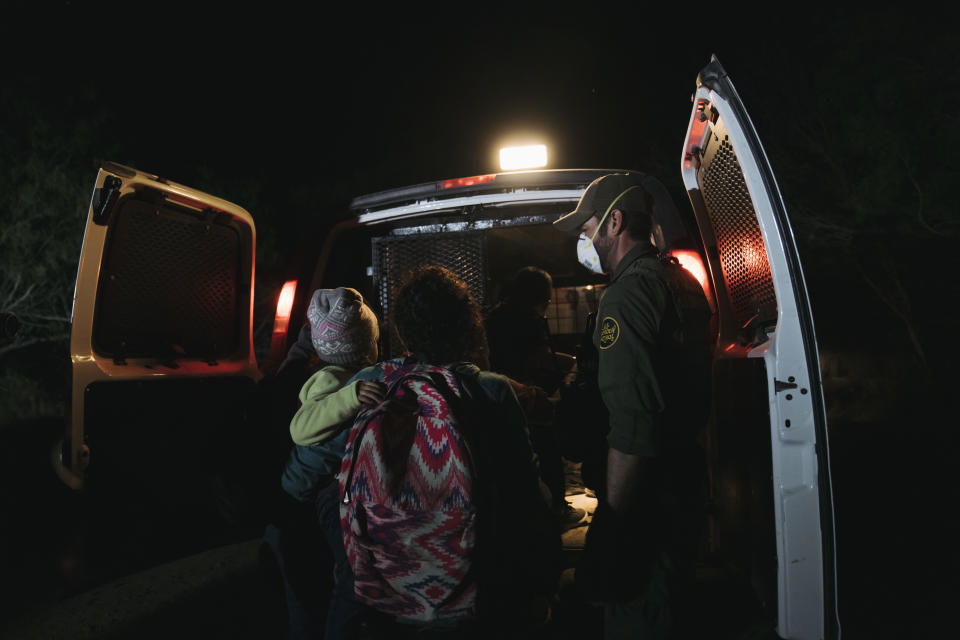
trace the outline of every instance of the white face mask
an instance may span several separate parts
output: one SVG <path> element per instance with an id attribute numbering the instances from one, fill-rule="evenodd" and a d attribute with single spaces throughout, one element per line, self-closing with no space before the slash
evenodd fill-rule
<path id="1" fill-rule="evenodd" d="M 577 253 L 579 262 L 590 271 L 598 274 L 602 274 L 603 270 L 600 264 L 600 259 L 592 240 L 583 234 L 580 234 L 577 245 Z"/>
<path id="2" fill-rule="evenodd" d="M 578 240 L 577 250 L 579 262 L 592 272 L 599 274 L 604 273 L 599 257 L 593 242 L 602 227 L 608 215 L 615 205 L 625 194 L 634 189 L 640 188 L 636 185 L 632 185 L 615 197 L 607 207 L 603 215 L 600 219 L 595 230 L 592 238 L 587 238 L 585 234 L 581 233 Z"/>

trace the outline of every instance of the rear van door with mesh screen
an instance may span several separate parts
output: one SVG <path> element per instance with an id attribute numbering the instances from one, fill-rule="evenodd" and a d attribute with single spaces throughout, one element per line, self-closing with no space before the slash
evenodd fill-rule
<path id="1" fill-rule="evenodd" d="M 98 172 L 90 204 L 76 283 L 71 330 L 72 392 L 71 417 L 56 466 L 60 477 L 71 487 L 90 486 L 123 500 L 122 491 L 135 492 L 135 500 L 160 509 L 165 506 L 195 508 L 195 513 L 216 511 L 210 497 L 228 476 L 216 461 L 229 458 L 230 444 L 241 438 L 247 408 L 245 402 L 259 376 L 251 335 L 255 232 L 252 216 L 240 207 L 219 198 L 123 166 L 107 163 Z"/>
<path id="2" fill-rule="evenodd" d="M 752 447 L 761 457 L 772 456 L 761 479 L 772 498 L 775 546 L 775 573 L 778 633 L 782 638 L 838 638 L 833 510 L 825 412 L 813 319 L 800 261 L 784 202 L 758 136 L 727 74 L 715 58 L 700 73 L 681 161 L 681 171 L 702 236 L 719 318 L 719 336 L 715 355 L 716 413 L 711 445 L 716 463 L 712 470 L 714 491 L 737 486 L 730 468 L 745 462 L 743 451 Z M 765 428 L 749 431 L 750 421 L 743 419 L 746 404 L 753 404 Z M 721 515 L 716 525 L 719 536 L 737 527 L 724 525 Z"/>

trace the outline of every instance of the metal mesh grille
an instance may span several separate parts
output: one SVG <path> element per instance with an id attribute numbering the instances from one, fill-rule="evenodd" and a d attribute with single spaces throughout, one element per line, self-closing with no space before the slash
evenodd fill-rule
<path id="1" fill-rule="evenodd" d="M 730 297 L 730 302 L 741 325 L 756 314 L 766 317 L 776 317 L 776 301 L 768 258 L 761 232 L 740 165 L 727 136 L 712 149 L 713 155 L 704 166 L 701 182 L 705 206 L 715 232 L 724 280 Z"/>
<path id="2" fill-rule="evenodd" d="M 451 270 L 466 282 L 471 292 L 482 307 L 486 301 L 486 250 L 483 232 L 431 234 L 373 238 L 372 244 L 375 284 L 382 317 L 392 327 L 389 333 L 384 332 L 384 353 L 390 357 L 398 356 L 402 350 L 390 321 L 391 305 L 398 289 L 409 272 L 414 268 L 425 265 L 437 265 Z"/>
<path id="3" fill-rule="evenodd" d="M 108 355 L 160 357 L 180 355 L 203 357 L 221 356 L 235 351 L 238 334 L 236 316 L 240 254 L 240 239 L 235 229 L 217 224 L 209 224 L 193 215 L 129 199 L 117 213 L 106 248 L 95 320 L 96 349 Z"/>

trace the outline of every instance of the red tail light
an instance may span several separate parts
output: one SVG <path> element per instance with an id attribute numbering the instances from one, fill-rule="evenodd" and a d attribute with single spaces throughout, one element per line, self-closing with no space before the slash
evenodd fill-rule
<path id="1" fill-rule="evenodd" d="M 439 183 L 442 189 L 446 189 L 456 187 L 471 186 L 491 182 L 496 178 L 496 174 L 485 174 L 476 176 L 445 180 Z"/>
<path id="2" fill-rule="evenodd" d="M 273 330 L 274 335 L 280 334 L 284 336 L 287 332 L 292 308 L 295 296 L 297 284 L 296 280 L 286 281 L 282 288 L 278 300 Z"/>
<path id="3" fill-rule="evenodd" d="M 710 294 L 707 273 L 699 254 L 693 251 L 685 250 L 676 250 L 669 253 L 679 261 L 680 265 L 693 275 L 700 284 L 703 289 L 706 296 L 710 299 Z"/>

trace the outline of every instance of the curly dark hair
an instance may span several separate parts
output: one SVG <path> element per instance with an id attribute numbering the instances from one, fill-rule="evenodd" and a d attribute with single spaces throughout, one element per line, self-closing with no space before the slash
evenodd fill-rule
<path id="1" fill-rule="evenodd" d="M 397 331 L 409 351 L 421 355 L 431 364 L 442 365 L 457 362 L 472 362 L 484 369 L 490 368 L 486 337 L 480 307 L 471 294 L 465 282 L 448 269 L 437 266 L 421 266 L 412 271 L 398 292 L 393 307 L 393 321 Z"/>

